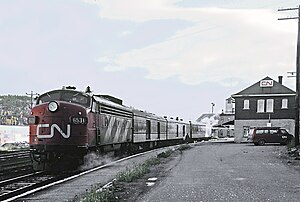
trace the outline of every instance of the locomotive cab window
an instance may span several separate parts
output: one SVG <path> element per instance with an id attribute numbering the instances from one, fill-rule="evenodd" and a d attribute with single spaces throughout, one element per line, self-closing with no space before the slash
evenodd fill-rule
<path id="1" fill-rule="evenodd" d="M 48 102 L 55 100 L 60 100 L 60 93 L 58 92 L 48 92 L 50 93 L 45 93 L 45 94 L 40 96 L 37 101 L 37 104 L 40 104 Z"/>
<path id="2" fill-rule="evenodd" d="M 47 102 L 54 101 L 52 100 L 58 101 L 60 101 L 59 100 L 73 103 L 80 104 L 86 107 L 90 107 L 90 103 L 91 101 L 90 97 L 87 96 L 79 92 L 75 91 L 51 91 L 53 92 L 48 92 L 40 96 L 37 101 L 37 104 L 41 104 Z"/>
<path id="3" fill-rule="evenodd" d="M 64 92 L 66 93 L 62 93 L 61 100 L 69 102 L 74 103 L 80 104 L 88 107 L 90 102 L 89 98 L 87 96 L 80 94 L 82 93 L 76 92 Z"/>

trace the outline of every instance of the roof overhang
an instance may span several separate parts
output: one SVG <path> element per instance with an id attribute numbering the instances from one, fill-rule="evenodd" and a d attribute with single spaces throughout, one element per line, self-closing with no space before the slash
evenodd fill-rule
<path id="1" fill-rule="evenodd" d="M 240 95 L 232 95 L 233 98 L 244 97 L 283 97 L 290 96 L 294 96 L 297 94 L 244 94 Z"/>
<path id="2" fill-rule="evenodd" d="M 221 125 L 225 126 L 234 125 L 234 120 L 233 120 L 226 122 Z"/>
<path id="3" fill-rule="evenodd" d="M 234 125 L 234 120 L 233 120 L 226 122 L 222 124 L 214 125 L 211 127 L 216 128 L 227 128 L 231 125 Z"/>

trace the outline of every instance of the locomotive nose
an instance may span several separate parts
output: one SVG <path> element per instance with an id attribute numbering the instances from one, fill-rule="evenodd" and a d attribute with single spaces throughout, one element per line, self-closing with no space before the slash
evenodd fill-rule
<path id="1" fill-rule="evenodd" d="M 32 115 L 28 117 L 27 120 L 28 125 L 34 125 L 39 123 L 39 117 L 38 116 L 34 116 Z"/>

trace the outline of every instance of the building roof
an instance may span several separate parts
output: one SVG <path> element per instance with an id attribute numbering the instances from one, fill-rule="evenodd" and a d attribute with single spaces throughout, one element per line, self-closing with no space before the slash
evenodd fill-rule
<path id="1" fill-rule="evenodd" d="M 208 122 L 212 123 L 216 122 L 217 124 L 218 120 L 219 122 L 220 116 L 219 114 L 211 113 L 204 113 L 206 114 L 202 114 L 196 121 L 196 122 L 201 123 L 208 123 Z"/>
<path id="2" fill-rule="evenodd" d="M 232 97 L 249 96 L 256 96 L 263 95 L 267 96 L 276 95 L 289 95 L 294 96 L 296 92 L 278 82 L 267 76 L 254 84 L 241 91 L 237 93 L 232 95 Z M 268 81 L 272 81 L 270 85 L 268 85 L 268 84 L 262 87 L 262 85 L 264 85 L 265 84 L 261 82 L 265 82 Z"/>

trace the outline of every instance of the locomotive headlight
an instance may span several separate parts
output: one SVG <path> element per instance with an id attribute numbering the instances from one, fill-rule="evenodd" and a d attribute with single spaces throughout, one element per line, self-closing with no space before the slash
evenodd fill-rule
<path id="1" fill-rule="evenodd" d="M 48 105 L 48 109 L 50 112 L 54 112 L 58 110 L 58 103 L 54 101 L 50 101 Z"/>

